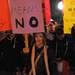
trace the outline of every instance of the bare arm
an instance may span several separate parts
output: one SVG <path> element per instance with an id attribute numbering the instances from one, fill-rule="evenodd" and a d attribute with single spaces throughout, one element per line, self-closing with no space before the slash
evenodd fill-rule
<path id="1" fill-rule="evenodd" d="M 48 75 L 50 75 L 49 67 L 48 66 L 48 62 L 47 51 L 46 47 L 44 47 L 44 59 L 46 68 L 47 74 Z"/>
<path id="2" fill-rule="evenodd" d="M 33 46 L 32 50 L 32 54 L 31 58 L 32 68 L 33 75 L 36 75 L 35 68 L 35 64 L 34 60 L 35 56 L 35 48 Z"/>

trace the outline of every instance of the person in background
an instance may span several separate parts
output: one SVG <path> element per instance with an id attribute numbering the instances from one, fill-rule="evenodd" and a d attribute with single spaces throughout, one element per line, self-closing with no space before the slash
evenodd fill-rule
<path id="1" fill-rule="evenodd" d="M 66 40 L 65 34 L 63 32 L 63 27 L 62 26 L 58 26 L 56 29 L 56 33 L 55 46 L 56 57 L 56 61 L 58 66 L 59 73 L 62 74 L 66 73 L 66 75 L 70 74 L 69 73 L 69 64 L 67 59 L 68 57 L 67 58 L 68 52 L 68 45 L 69 43 L 67 38 Z M 64 65 L 66 64 L 67 65 L 65 69 L 65 66 Z M 66 71 L 64 70 L 66 69 Z M 59 66 L 60 66 L 60 67 L 59 68 Z"/>
<path id="2" fill-rule="evenodd" d="M 68 58 L 70 66 L 70 69 L 73 74 L 74 75 L 75 75 L 75 60 L 74 62 L 75 58 L 75 25 L 74 23 L 71 29 L 71 37 L 69 41 L 69 46 L 68 46 L 69 48 L 68 52 L 69 50 L 68 54 Z"/>
<path id="3" fill-rule="evenodd" d="M 63 28 L 60 26 L 59 25 L 56 29 L 55 34 L 56 32 L 55 44 L 56 48 L 55 46 L 56 52 L 56 58 L 59 59 L 63 59 L 66 48 L 66 41 L 65 36 L 63 32 Z"/>
<path id="4" fill-rule="evenodd" d="M 0 38 L 2 38 L 2 40 L 0 42 L 0 75 L 15 75 L 16 73 L 16 50 L 13 45 L 14 45 L 15 35 L 14 33 L 13 35 L 11 31 L 8 31 L 3 33 L 4 35 L 1 37 Z"/>
<path id="5" fill-rule="evenodd" d="M 51 48 L 49 49 L 54 49 L 54 44 L 55 40 L 54 42 L 55 36 L 55 31 L 53 30 L 53 26 L 54 25 L 50 24 L 45 28 L 47 29 L 46 34 L 46 39 L 47 45 Z"/>
<path id="6" fill-rule="evenodd" d="M 50 46 L 48 47 L 54 48 L 54 44 L 55 40 L 54 42 L 55 36 L 55 29 L 57 26 L 57 21 L 56 23 L 53 19 L 52 21 L 50 21 L 49 25 L 46 26 L 46 32 L 47 44 Z"/>

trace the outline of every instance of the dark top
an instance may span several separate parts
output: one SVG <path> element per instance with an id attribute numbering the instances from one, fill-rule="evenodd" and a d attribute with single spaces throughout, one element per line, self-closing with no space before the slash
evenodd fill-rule
<path id="1" fill-rule="evenodd" d="M 41 57 L 40 58 L 37 64 L 36 71 L 36 75 L 47 75 L 46 72 L 45 66 L 43 52 L 42 54 L 41 52 L 43 49 L 43 47 L 39 48 L 35 48 L 35 61 L 38 55 L 41 53 Z"/>
<path id="2" fill-rule="evenodd" d="M 55 60 L 55 58 L 53 50 L 48 47 L 47 49 L 47 53 L 48 59 L 49 69 L 51 73 L 51 75 L 58 75 L 57 66 Z M 42 53 L 39 61 L 37 65 L 36 74 L 39 75 L 47 75 L 45 64 L 44 57 L 44 53 Z M 40 55 L 40 53 L 43 49 L 43 47 L 39 48 L 35 48 L 35 60 L 38 55 L 39 53 Z"/>
<path id="3" fill-rule="evenodd" d="M 7 39 L 6 37 L 5 39 L 0 42 L 0 70 L 11 71 L 15 71 L 16 69 L 16 51 L 14 47 L 13 49 L 13 42 L 14 38 L 12 41 Z"/>
<path id="4" fill-rule="evenodd" d="M 69 40 L 68 52 L 68 59 L 70 63 L 70 66 L 74 67 L 74 72 L 75 70 L 75 60 L 74 62 L 75 58 L 75 37 L 71 37 L 70 42 Z"/>

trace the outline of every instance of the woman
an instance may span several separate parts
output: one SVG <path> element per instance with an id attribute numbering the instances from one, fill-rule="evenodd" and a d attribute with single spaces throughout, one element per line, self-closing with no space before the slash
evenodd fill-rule
<path id="1" fill-rule="evenodd" d="M 46 52 L 46 48 L 44 44 L 46 43 L 44 42 L 44 35 L 42 33 L 36 33 L 36 34 L 34 34 L 35 44 L 33 45 L 33 47 L 32 47 L 32 56 L 31 55 L 32 71 L 33 71 L 33 75 L 40 75 L 41 74 L 41 75 L 44 75 L 45 74 L 45 71 L 47 70 L 47 75 L 51 74 L 49 73 L 48 62 L 47 62 L 47 52 Z M 39 58 L 38 61 L 36 62 L 37 58 L 38 58 L 38 56 L 39 56 Z M 46 66 L 46 70 L 45 70 L 45 66 Z M 39 54 L 41 55 L 39 56 Z M 44 66 L 44 64 L 46 65 Z M 41 53 L 41 54 L 40 53 Z M 44 54 L 44 55 L 43 54 Z M 36 63 L 35 62 L 36 62 Z M 45 62 L 45 63 L 44 63 Z"/>
<path id="2" fill-rule="evenodd" d="M 51 70 L 51 75 L 57 75 L 57 73 L 55 74 L 52 73 L 55 71 L 52 70 L 53 68 L 52 69 L 53 65 L 52 67 L 53 62 L 52 64 L 48 61 L 52 61 L 52 57 L 51 59 L 52 56 L 49 58 L 50 57 L 46 54 L 48 54 L 47 51 L 48 48 L 47 48 L 45 40 L 45 35 L 42 33 L 38 33 L 34 34 L 34 42 L 35 42 L 32 48 L 32 53 L 31 57 L 32 69 L 33 75 L 50 75 L 50 68 Z M 49 52 L 51 56 L 52 54 L 52 51 L 51 54 L 49 50 Z M 49 66 L 48 64 L 49 62 Z M 48 57 L 47 58 L 47 56 L 48 56 Z M 31 75 L 31 74 L 30 73 L 30 75 Z"/>

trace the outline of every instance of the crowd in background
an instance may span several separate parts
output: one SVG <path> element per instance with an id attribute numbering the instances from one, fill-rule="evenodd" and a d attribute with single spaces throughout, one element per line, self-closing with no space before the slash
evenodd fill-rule
<path id="1" fill-rule="evenodd" d="M 74 24 L 71 30 L 71 34 L 64 34 L 63 27 L 63 25 L 58 25 L 55 21 L 51 21 L 49 25 L 45 26 L 46 31 L 44 32 L 36 33 L 32 34 L 28 34 L 28 47 L 26 52 L 22 49 L 24 49 L 26 45 L 25 40 L 25 35 L 19 34 L 12 34 L 12 32 L 11 31 L 3 32 L 0 33 L 0 75 L 62 75 L 62 73 L 59 73 L 58 67 L 57 66 L 57 62 L 60 61 L 64 60 L 64 61 L 68 62 L 69 68 L 69 75 L 71 75 L 70 71 L 75 75 L 75 60 L 74 62 L 75 56 L 75 26 Z"/>

